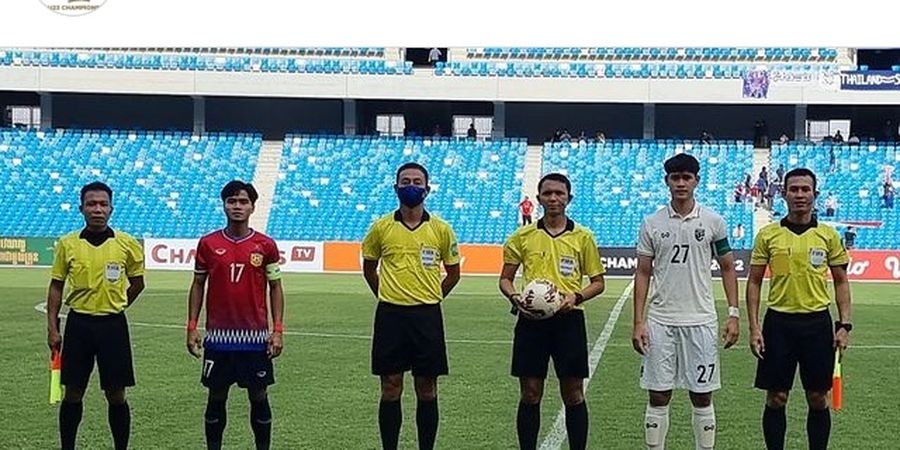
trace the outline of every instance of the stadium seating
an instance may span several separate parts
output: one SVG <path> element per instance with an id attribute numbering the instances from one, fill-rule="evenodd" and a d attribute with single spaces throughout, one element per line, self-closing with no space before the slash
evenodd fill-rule
<path id="1" fill-rule="evenodd" d="M 848 222 L 857 222 L 858 232 L 855 247 L 865 249 L 879 249 L 896 248 L 900 238 L 900 215 L 896 209 L 882 209 L 883 167 L 891 164 L 896 170 L 900 165 L 900 149 L 895 144 L 875 143 L 852 146 L 844 145 L 791 143 L 786 145 L 773 145 L 771 163 L 775 167 L 783 163 L 785 171 L 798 167 L 807 167 L 817 174 L 819 194 L 817 202 L 820 220 L 827 221 L 843 232 Z M 824 217 L 824 202 L 829 193 L 833 193 L 838 203 L 835 218 Z M 776 205 L 776 211 L 786 212 L 786 205 L 780 198 Z M 835 157 L 835 166 L 832 172 L 830 160 L 832 150 Z"/>
<path id="2" fill-rule="evenodd" d="M 1 49 L 0 54 L 0 66 L 24 66 L 73 68 L 111 69 L 169 70 L 198 71 L 342 74 L 387 75 L 411 75 L 413 70 L 411 62 L 388 60 L 381 58 L 360 58 L 350 57 L 334 59 L 324 53 L 313 57 L 297 55 L 205 53 L 154 51 L 120 51 L 28 49 Z"/>
<path id="3" fill-rule="evenodd" d="M 536 62 L 532 61 L 468 61 L 440 62 L 435 65 L 434 73 L 438 76 L 522 77 L 569 78 L 687 79 L 740 79 L 746 72 L 760 69 L 759 64 L 694 62 L 650 63 L 640 62 L 624 63 L 549 61 Z M 766 64 L 767 70 L 777 72 L 807 73 L 834 72 L 839 68 L 835 64 Z"/>
<path id="4" fill-rule="evenodd" d="M 216 54 L 263 55 L 293 55 L 310 56 L 339 57 L 383 57 L 385 53 L 385 47 L 178 47 L 156 48 L 126 48 L 104 47 L 86 47 L 73 49 L 79 51 L 142 53 L 152 52 L 169 53 Z"/>
<path id="5" fill-rule="evenodd" d="M 413 161 L 423 164 L 429 171 L 432 191 L 427 201 L 428 209 L 451 223 L 462 243 L 500 243 L 517 227 L 517 206 L 521 190 L 521 175 L 526 147 L 525 140 L 481 141 L 446 139 L 311 136 L 289 136 L 285 140 L 278 184 L 268 227 L 269 233 L 276 238 L 287 239 L 360 241 L 374 219 L 397 208 L 397 199 L 392 187 L 395 181 L 395 171 L 403 163 Z"/>
<path id="6" fill-rule="evenodd" d="M 465 55 L 470 59 L 533 60 L 573 60 L 658 61 L 721 61 L 744 62 L 835 62 L 839 52 L 834 48 L 794 48 L 786 47 L 764 48 L 713 47 L 693 48 L 662 48 L 658 47 L 638 48 L 621 47 L 615 48 L 606 47 L 596 48 L 487 47 L 483 48 L 468 48 Z"/>
<path id="7" fill-rule="evenodd" d="M 54 130 L 47 133 L 0 128 L 0 192 L 4 200 L 0 205 L 0 213 L 6 218 L 0 226 L 0 234 L 8 236 L 52 237 L 83 226 L 83 219 L 78 210 L 80 187 L 86 183 L 99 180 L 108 183 L 114 191 L 112 226 L 121 228 L 138 237 L 196 237 L 224 224 L 218 189 L 233 178 L 252 180 L 262 142 L 261 135 L 224 133 L 195 136 L 185 132 L 162 132 L 71 130 Z"/>
<path id="8" fill-rule="evenodd" d="M 663 161 L 677 152 L 685 152 L 697 156 L 701 163 L 701 182 L 696 191 L 698 201 L 722 215 L 729 227 L 729 233 L 739 223 L 743 224 L 747 236 L 753 236 L 753 217 L 752 204 L 734 204 L 732 195 L 734 185 L 741 180 L 743 175 L 752 171 L 752 145 L 738 140 L 712 144 L 666 140 L 653 141 L 623 140 L 603 143 L 545 143 L 543 173 L 560 172 L 572 178 L 574 199 L 569 208 L 570 215 L 593 230 L 600 246 L 631 247 L 636 245 L 639 228 L 643 218 L 669 203 L 669 193 L 664 181 Z M 744 243 L 732 243 L 737 248 L 750 248 L 752 243 L 749 237 Z"/>

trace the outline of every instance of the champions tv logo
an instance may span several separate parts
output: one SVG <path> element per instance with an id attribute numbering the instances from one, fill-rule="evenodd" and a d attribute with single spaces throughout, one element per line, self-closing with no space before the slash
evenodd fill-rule
<path id="1" fill-rule="evenodd" d="M 105 4 L 107 0 L 41 0 L 41 2 L 50 10 L 59 14 L 69 16 L 81 16 L 92 12 L 98 9 Z"/>

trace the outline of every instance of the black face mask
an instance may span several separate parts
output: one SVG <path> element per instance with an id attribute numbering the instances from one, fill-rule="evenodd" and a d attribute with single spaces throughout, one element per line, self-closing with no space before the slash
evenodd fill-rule
<path id="1" fill-rule="evenodd" d="M 396 192 L 400 203 L 411 208 L 418 206 L 423 202 L 427 194 L 427 190 L 423 187 L 411 185 L 401 187 L 397 187 Z"/>

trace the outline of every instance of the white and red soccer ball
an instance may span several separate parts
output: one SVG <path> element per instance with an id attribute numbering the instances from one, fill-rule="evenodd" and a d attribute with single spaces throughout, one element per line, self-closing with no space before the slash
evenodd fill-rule
<path id="1" fill-rule="evenodd" d="M 544 279 L 536 279 L 526 285 L 520 296 L 516 305 L 519 310 L 525 317 L 535 320 L 542 320 L 552 317 L 558 310 L 563 299 L 563 296 L 552 282 Z"/>

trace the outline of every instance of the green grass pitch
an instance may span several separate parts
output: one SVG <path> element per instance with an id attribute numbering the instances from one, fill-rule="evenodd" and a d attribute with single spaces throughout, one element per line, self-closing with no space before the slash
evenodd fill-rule
<path id="1" fill-rule="evenodd" d="M 276 362 L 276 384 L 269 391 L 274 414 L 273 449 L 379 449 L 377 424 L 378 380 L 369 373 L 370 339 L 374 302 L 360 275 L 288 274 L 284 279 L 286 294 L 286 323 L 285 352 Z M 508 314 L 508 304 L 497 294 L 496 277 L 465 277 L 444 304 L 451 374 L 439 382 L 441 420 L 437 446 L 443 449 L 516 449 L 515 418 L 519 384 L 509 374 L 513 317 Z M 183 329 L 190 272 L 152 272 L 147 275 L 147 289 L 129 313 L 138 386 L 128 391 L 133 413 L 131 446 L 136 449 L 204 449 L 203 420 L 206 393 L 199 382 L 200 362 L 186 354 Z M 844 410 L 833 414 L 832 449 L 897 448 L 887 424 L 900 422 L 898 368 L 900 364 L 900 305 L 896 284 L 852 284 L 855 328 L 844 364 Z M 48 449 L 57 447 L 57 408 L 47 404 L 47 358 L 45 316 L 34 308 L 46 298 L 47 269 L 0 269 L 0 364 L 0 409 L 4 417 L 0 433 L 0 447 L 7 449 Z M 589 449 L 642 449 L 642 419 L 647 396 L 638 386 L 639 358 L 630 345 L 631 303 L 628 298 L 586 393 L 591 421 Z M 760 420 L 764 394 L 751 388 L 756 366 L 747 346 L 747 325 L 742 321 L 740 345 L 722 353 L 722 390 L 714 397 L 718 422 L 717 449 L 763 449 Z M 95 372 L 88 390 L 79 438 L 80 449 L 111 449 L 105 405 Z M 235 387 L 231 392 L 225 447 L 231 449 L 252 448 L 246 395 Z M 608 280 L 606 293 L 587 304 L 589 347 L 593 345 L 630 280 Z M 667 448 L 693 449 L 689 402 L 685 392 L 675 392 Z M 788 408 L 788 448 L 805 448 L 805 403 L 801 391 L 795 389 Z M 400 448 L 415 449 L 415 400 L 409 376 L 403 398 L 404 420 Z M 542 409 L 542 440 L 549 432 L 561 404 L 553 375 L 547 381 Z M 717 282 L 720 311 L 725 309 L 720 287 Z"/>

